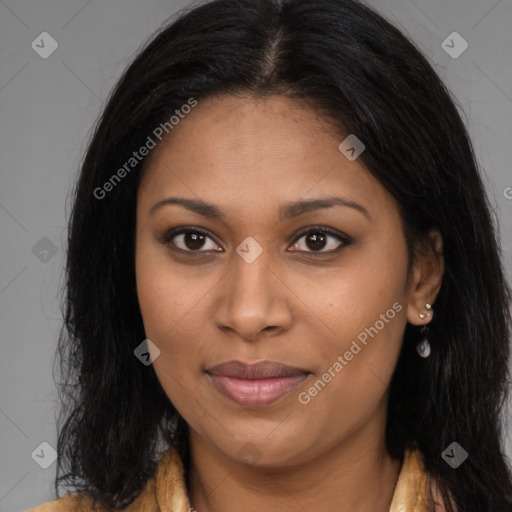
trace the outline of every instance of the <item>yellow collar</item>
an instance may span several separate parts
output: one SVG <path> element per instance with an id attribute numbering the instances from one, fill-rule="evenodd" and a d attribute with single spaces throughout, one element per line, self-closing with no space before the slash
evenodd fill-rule
<path id="1" fill-rule="evenodd" d="M 157 466 L 155 473 L 148 481 L 141 494 L 126 508 L 124 512 L 146 512 L 156 510 L 163 512 L 190 512 L 194 510 L 190 505 L 185 482 L 182 462 L 176 450 L 172 447 L 165 451 Z M 421 453 L 417 450 L 406 450 L 393 497 L 389 512 L 430 512 L 433 507 L 427 496 L 427 486 L 429 479 L 424 469 Z M 82 497 L 77 493 L 70 493 L 59 499 L 33 508 L 28 512 L 86 512 L 94 511 L 101 512 L 98 508 L 92 507 L 89 498 Z M 435 483 L 431 482 L 436 502 L 441 502 Z M 444 507 L 440 504 L 436 504 L 434 508 L 436 512 L 444 512 Z"/>
<path id="2" fill-rule="evenodd" d="M 152 509 L 150 506 L 158 505 L 163 512 L 188 512 L 192 510 L 189 501 L 183 475 L 183 464 L 175 449 L 169 449 L 164 454 L 153 477 L 142 494 L 126 510 L 130 512 L 141 512 Z M 406 450 L 389 512 L 426 512 L 431 509 L 427 498 L 426 487 L 428 477 L 424 469 L 420 452 L 416 450 Z M 443 509 L 438 506 L 437 511 L 441 512 Z"/>

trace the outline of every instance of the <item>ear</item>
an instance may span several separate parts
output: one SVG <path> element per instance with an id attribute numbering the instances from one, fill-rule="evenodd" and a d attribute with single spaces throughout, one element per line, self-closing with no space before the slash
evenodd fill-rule
<path id="1" fill-rule="evenodd" d="M 427 303 L 433 305 L 441 287 L 444 270 L 443 243 L 442 237 L 438 229 L 432 229 L 417 242 L 415 246 L 413 266 L 408 291 L 408 296 L 407 319 L 410 324 L 417 325 L 424 325 L 430 322 L 435 308 L 434 307 L 429 311 L 425 306 Z M 419 315 L 424 315 L 423 318 Z"/>

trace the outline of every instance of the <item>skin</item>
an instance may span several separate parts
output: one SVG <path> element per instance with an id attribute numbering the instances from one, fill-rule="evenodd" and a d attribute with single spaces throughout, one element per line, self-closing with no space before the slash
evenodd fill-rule
<path id="1" fill-rule="evenodd" d="M 434 303 L 443 274 L 442 242 L 438 231 L 429 233 L 407 279 L 408 255 L 397 202 L 357 159 L 350 162 L 337 148 L 344 137 L 309 107 L 278 95 L 263 99 L 223 96 L 201 101 L 153 153 L 137 194 L 136 271 L 138 296 L 146 334 L 162 351 L 152 364 L 166 394 L 189 425 L 192 462 L 187 483 L 191 506 L 201 512 L 281 510 L 316 512 L 326 510 L 388 512 L 402 462 L 388 456 L 384 440 L 389 385 L 399 354 L 406 323 L 425 325 L 431 318 L 420 319 L 425 303 Z M 235 359 L 250 363 L 269 358 L 313 373 L 300 387 L 272 404 L 257 408 L 243 408 L 217 392 L 204 372 L 205 367 Z M 308 390 L 366 328 L 372 326 L 396 303 L 403 307 L 307 405 L 298 402 L 298 393 Z M 285 202 L 339 196 L 365 207 L 368 217 L 356 208 L 337 206 L 305 212 L 294 218 L 279 220 L 279 209 Z M 225 211 L 225 219 L 208 218 L 174 203 L 149 211 L 156 203 L 169 197 L 201 199 Z M 316 225 L 328 227 L 352 238 L 348 245 L 328 234 L 324 245 L 311 245 L 299 230 Z M 169 229 L 181 226 L 207 229 L 213 234 L 200 243 L 178 234 L 165 245 L 160 240 Z M 252 263 L 247 263 L 235 250 L 250 235 L 264 250 Z M 250 464 L 240 459 L 250 442 L 258 454 Z"/>

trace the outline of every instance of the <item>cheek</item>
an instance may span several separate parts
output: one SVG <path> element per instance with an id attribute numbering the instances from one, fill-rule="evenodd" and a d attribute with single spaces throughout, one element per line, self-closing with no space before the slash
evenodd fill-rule
<path id="1" fill-rule="evenodd" d="M 397 363 L 406 324 L 406 312 L 407 296 L 405 288 L 407 273 L 407 252 L 404 240 L 396 235 L 381 242 L 377 241 L 345 260 L 347 264 L 316 289 L 314 310 L 329 327 L 329 333 L 315 349 L 311 359 L 316 358 L 318 364 L 315 378 L 321 378 L 327 372 L 325 379 L 331 381 L 323 388 L 321 383 L 316 387 L 322 389 L 319 403 L 327 407 L 329 402 L 343 404 L 342 408 L 332 412 L 340 422 L 345 410 L 358 410 L 364 415 L 362 409 L 372 410 L 383 397 Z"/>
<path id="2" fill-rule="evenodd" d="M 363 426 L 384 403 L 388 386 L 397 363 L 406 322 L 406 307 L 390 293 L 388 297 L 372 301 L 359 299 L 336 315 L 337 323 L 334 329 L 335 334 L 322 341 L 321 359 L 318 348 L 311 352 L 311 361 L 316 360 L 318 369 L 313 377 L 298 397 L 299 409 L 308 420 L 310 431 L 318 443 L 328 445 L 340 436 L 346 436 Z"/>
<path id="3" fill-rule="evenodd" d="M 197 356 L 197 347 L 193 340 L 202 338 L 200 331 L 201 323 L 190 321 L 193 316 L 193 300 L 189 300 L 177 291 L 179 284 L 176 280 L 168 279 L 160 273 L 157 267 L 149 265 L 148 270 L 140 273 L 139 301 L 146 335 L 160 350 L 158 357 L 153 361 L 153 368 L 162 387 L 168 398 L 178 410 L 186 416 L 190 416 L 193 402 L 189 396 L 196 396 L 195 388 L 197 379 L 195 372 L 199 370 L 192 364 Z"/>
<path id="4" fill-rule="evenodd" d="M 201 332 L 204 324 L 197 321 L 197 315 L 201 313 L 197 305 L 198 300 L 195 293 L 189 294 L 179 290 L 180 286 L 179 280 L 168 280 L 153 267 L 151 274 L 141 275 L 139 293 L 139 301 L 146 337 L 156 344 L 160 350 L 159 365 L 164 361 L 172 367 L 181 365 L 188 357 L 192 357 L 197 347 L 194 341 L 202 338 Z"/>
<path id="5" fill-rule="evenodd" d="M 316 286 L 308 285 L 308 293 L 315 312 L 329 328 L 328 344 L 332 350 L 343 352 L 349 349 L 352 341 L 358 339 L 363 343 L 376 335 L 382 340 L 383 349 L 389 349 L 390 344 L 399 342 L 405 325 L 405 315 L 407 296 L 405 286 L 407 274 L 407 256 L 405 246 L 387 255 L 388 245 L 375 243 L 347 257 L 344 265 L 328 276 Z"/>
<path id="6" fill-rule="evenodd" d="M 186 320 L 187 316 L 204 295 L 206 290 L 201 284 L 201 280 L 196 280 L 191 284 L 189 277 L 174 264 L 163 246 L 159 246 L 149 240 L 149 235 L 142 234 L 137 240 L 136 255 L 136 274 L 137 294 L 146 333 L 149 338 L 153 337 L 164 345 L 175 338 L 174 333 L 179 324 Z"/>
<path id="7" fill-rule="evenodd" d="M 204 345 L 199 342 L 206 339 L 205 332 L 207 313 L 205 307 L 208 291 L 214 286 L 207 280 L 197 279 L 193 281 L 183 272 L 179 272 L 162 249 L 155 247 L 141 239 L 136 249 L 136 275 L 137 291 L 146 337 L 154 343 L 160 351 L 159 356 L 153 361 L 153 367 L 162 386 L 168 397 L 179 410 L 190 408 L 190 393 L 196 395 L 195 387 L 201 375 L 201 369 L 196 362 L 203 356 Z"/>
<path id="8" fill-rule="evenodd" d="M 396 293 L 379 300 L 353 301 L 345 308 L 333 316 L 330 323 L 333 327 L 330 335 L 322 340 L 322 350 L 316 349 L 310 358 L 317 361 L 315 376 L 321 378 L 326 372 L 337 376 L 328 384 L 339 397 L 350 402 L 351 397 L 363 401 L 367 394 L 374 395 L 373 400 L 383 393 L 391 378 L 400 352 L 406 321 L 406 313 L 405 300 Z"/>

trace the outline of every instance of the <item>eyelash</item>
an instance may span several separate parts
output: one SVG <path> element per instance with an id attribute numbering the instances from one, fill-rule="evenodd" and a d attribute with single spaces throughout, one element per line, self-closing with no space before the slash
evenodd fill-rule
<path id="1" fill-rule="evenodd" d="M 327 227 L 321 226 L 310 226 L 297 234 L 291 245 L 295 245 L 298 241 L 306 235 L 313 233 L 317 234 L 320 233 L 334 237 L 341 243 L 336 249 L 328 251 L 293 251 L 291 252 L 305 253 L 314 257 L 318 257 L 335 254 L 352 242 L 351 238 L 339 232 Z M 218 245 L 215 241 L 212 233 L 205 229 L 190 226 L 186 227 L 174 228 L 168 231 L 161 237 L 160 242 L 165 245 L 169 245 L 173 238 L 181 234 L 198 233 L 206 236 L 214 241 Z M 172 249 L 183 253 L 196 254 L 214 252 L 222 252 L 216 250 L 212 251 L 198 250 L 186 250 L 175 247 Z"/>

